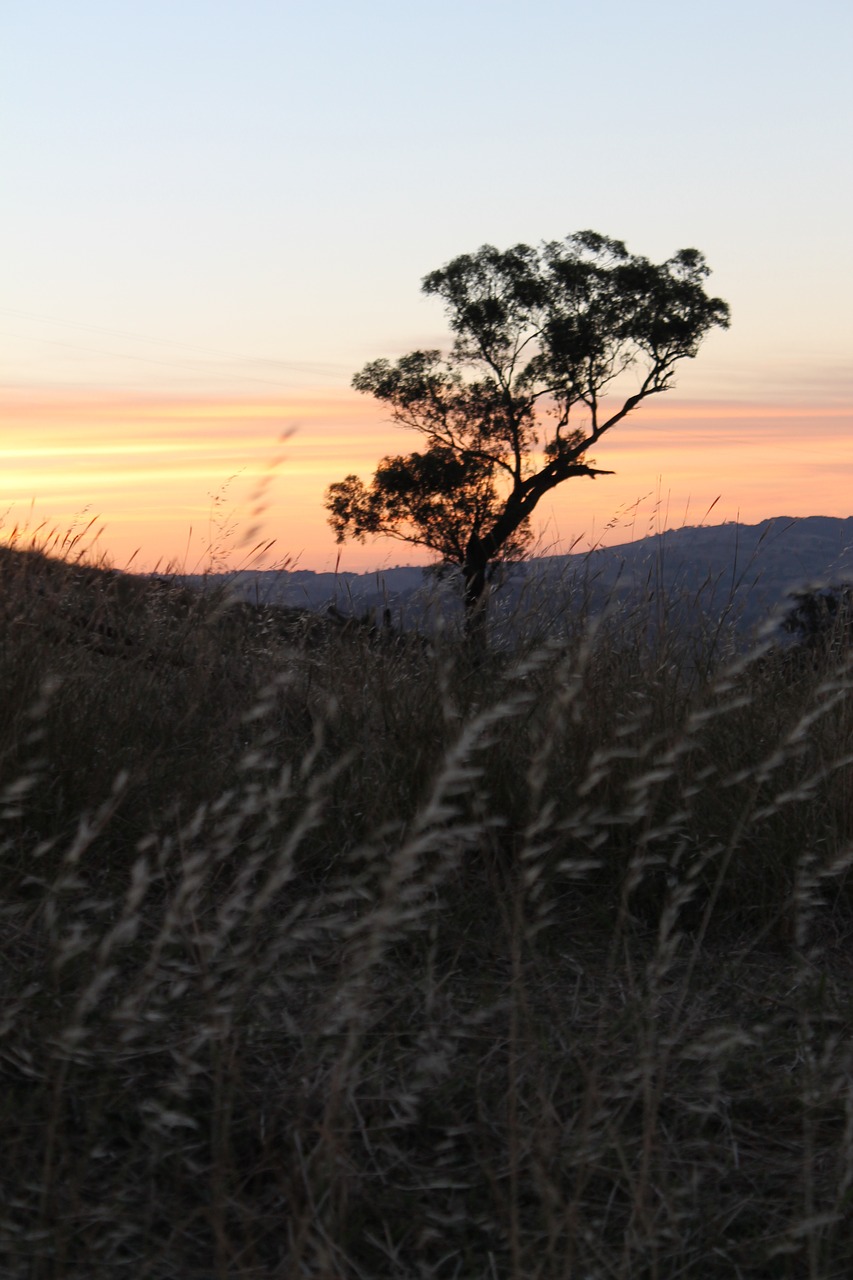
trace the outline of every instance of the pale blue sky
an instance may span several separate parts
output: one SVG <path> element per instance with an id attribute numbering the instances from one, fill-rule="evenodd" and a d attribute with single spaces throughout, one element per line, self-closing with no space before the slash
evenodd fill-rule
<path id="1" fill-rule="evenodd" d="M 842 377 L 851 344 L 851 14 L 849 2 L 721 1 L 712 5 L 629 0 L 431 3 L 287 3 L 270 0 L 7 0 L 2 16 L 4 153 L 2 314 L 5 377 L 14 381 L 251 386 L 249 375 L 288 388 L 294 381 L 342 385 L 366 358 L 443 336 L 441 311 L 417 293 L 423 273 L 482 243 L 536 242 L 589 226 L 626 240 L 631 249 L 658 258 L 689 244 L 704 250 L 713 269 L 712 287 L 732 304 L 734 325 L 685 376 L 698 392 L 769 379 L 775 386 Z M 212 348 L 210 354 L 179 348 L 178 342 Z"/>
<path id="2" fill-rule="evenodd" d="M 415 446 L 348 390 L 352 374 L 369 359 L 447 340 L 441 307 L 418 292 L 423 274 L 482 244 L 534 243 L 592 227 L 659 261 L 684 246 L 701 248 L 713 270 L 709 287 L 731 303 L 733 322 L 682 369 L 675 394 L 612 436 L 598 461 L 618 474 L 593 486 L 565 486 L 543 517 L 560 546 L 603 526 L 643 494 L 662 493 L 675 519 L 713 507 L 716 519 L 818 513 L 850 515 L 853 486 L 853 127 L 853 9 L 848 0 L 719 0 L 701 5 L 688 0 L 573 0 L 289 3 L 277 0 L 7 0 L 0 8 L 0 113 L 2 120 L 0 319 L 0 531 L 31 502 L 60 524 L 82 510 L 101 515 L 118 559 L 143 546 L 149 562 L 181 553 L 188 529 L 207 522 L 211 493 L 231 475 L 261 475 L 282 427 L 294 426 L 270 530 L 308 566 L 331 567 L 337 554 L 321 507 L 325 485 L 354 469 L 367 476 L 382 453 Z M 346 548 L 347 568 L 402 555 Z"/>

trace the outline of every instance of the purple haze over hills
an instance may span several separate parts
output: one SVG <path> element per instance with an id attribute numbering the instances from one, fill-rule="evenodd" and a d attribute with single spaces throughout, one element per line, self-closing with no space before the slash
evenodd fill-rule
<path id="1" fill-rule="evenodd" d="M 622 545 L 566 555 L 533 559 L 505 569 L 493 602 L 497 615 L 510 616 L 519 606 L 540 616 L 556 609 L 555 616 L 581 598 L 594 610 L 655 595 L 692 601 L 711 613 L 736 612 L 741 626 L 752 630 L 784 603 L 787 593 L 801 586 L 853 581 L 853 519 L 817 516 L 802 518 L 780 516 L 751 526 L 736 523 L 673 529 Z M 457 612 L 457 597 L 450 584 L 419 567 L 402 566 L 361 574 L 316 573 L 309 570 L 241 571 L 206 579 L 217 583 L 227 580 L 238 599 L 281 606 L 321 609 L 331 606 L 344 613 L 362 614 L 390 607 L 393 620 L 406 624 L 424 622 L 439 601 L 442 612 Z M 183 581 L 199 586 L 205 579 L 193 575 Z"/>

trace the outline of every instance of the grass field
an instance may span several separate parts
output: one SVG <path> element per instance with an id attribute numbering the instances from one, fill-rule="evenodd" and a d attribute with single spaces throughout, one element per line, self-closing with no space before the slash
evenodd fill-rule
<path id="1" fill-rule="evenodd" d="M 849 1277 L 853 1268 L 853 669 L 843 637 L 802 659 L 742 652 L 713 619 L 703 640 L 669 627 L 666 604 L 594 621 L 567 595 L 559 640 L 533 635 L 475 660 L 453 633 L 430 643 L 284 611 L 261 610 L 28 552 L 4 551 L 0 560 L 0 819 L 2 964 L 0 1022 L 0 1277 L 247 1280 L 251 1277 L 628 1280 Z"/>

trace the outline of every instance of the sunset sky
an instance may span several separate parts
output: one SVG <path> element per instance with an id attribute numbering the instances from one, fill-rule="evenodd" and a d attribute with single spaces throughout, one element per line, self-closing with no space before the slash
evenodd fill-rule
<path id="1" fill-rule="evenodd" d="M 325 486 L 354 470 L 367 478 L 382 454 L 416 448 L 416 437 L 388 424 L 386 411 L 349 389 L 352 374 L 370 359 L 448 343 L 441 305 L 419 294 L 422 275 L 480 244 L 536 243 L 591 227 L 658 261 L 689 245 L 703 250 L 713 271 L 708 288 L 731 303 L 733 323 L 681 369 L 676 390 L 643 406 L 596 449 L 596 463 L 618 475 L 566 483 L 541 509 L 540 547 L 552 552 L 704 519 L 749 522 L 773 515 L 853 515 L 853 163 L 853 11 L 848 0 L 717 0 L 713 5 L 664 0 L 572 0 L 303 3 L 272 0 L 11 0 L 0 15 L 0 113 L 3 123 L 2 264 L 0 280 L 0 538 L 40 527 L 68 540 L 93 520 L 99 546 L 118 567 L 238 562 L 257 541 L 275 541 L 268 561 L 328 570 L 339 555 L 321 505 Z M 340 567 L 359 570 L 417 560 L 408 548 L 387 541 L 342 549 Z"/>

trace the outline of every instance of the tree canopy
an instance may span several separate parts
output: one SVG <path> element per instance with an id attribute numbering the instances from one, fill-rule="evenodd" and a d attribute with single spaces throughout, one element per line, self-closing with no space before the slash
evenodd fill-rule
<path id="1" fill-rule="evenodd" d="M 503 252 L 489 245 L 457 258 L 423 278 L 422 292 L 442 299 L 453 335 L 451 351 L 417 350 L 392 363 L 383 358 L 370 362 L 353 378 L 353 386 L 390 406 L 392 420 L 425 438 L 422 451 L 382 458 L 369 485 L 353 474 L 328 488 L 325 504 L 338 541 L 381 534 L 430 549 L 443 565 L 457 567 L 462 576 L 469 619 L 480 612 L 490 573 L 498 562 L 522 558 L 531 542 L 530 518 L 541 497 L 569 478 L 613 474 L 596 468 L 587 451 L 646 399 L 671 389 L 678 361 L 696 356 L 703 337 L 714 327 L 728 328 L 729 306 L 704 292 L 709 269 L 697 249 L 683 249 L 661 264 L 630 254 L 623 243 L 588 230 L 536 247 L 517 245 Z"/>

